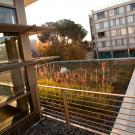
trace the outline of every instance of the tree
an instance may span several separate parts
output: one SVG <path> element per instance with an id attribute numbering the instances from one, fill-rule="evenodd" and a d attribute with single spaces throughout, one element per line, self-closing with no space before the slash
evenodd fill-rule
<path id="1" fill-rule="evenodd" d="M 38 49 L 42 57 L 43 56 L 60 56 L 61 60 L 72 60 L 85 59 L 86 52 L 84 48 L 82 47 L 83 45 L 82 41 L 85 36 L 86 36 L 87 32 L 83 27 L 82 25 L 78 24 L 77 25 L 74 21 L 63 19 L 65 20 L 60 20 L 56 22 L 49 22 L 45 24 L 44 25 L 44 26 L 49 27 L 54 27 L 56 30 L 52 32 L 48 32 L 38 35 L 38 39 L 42 42 L 38 45 L 37 44 L 37 49 Z M 68 42 L 71 41 L 70 43 Z"/>
<path id="2" fill-rule="evenodd" d="M 76 43 L 82 42 L 83 38 L 87 35 L 87 31 L 84 29 L 82 25 L 78 24 L 77 24 L 73 21 L 65 19 L 61 20 L 60 20 L 56 22 L 49 22 L 44 25 L 45 26 L 49 27 L 53 27 L 56 28 L 56 31 L 54 32 L 43 33 L 39 35 L 38 36 L 38 37 L 41 42 L 45 42 L 50 41 L 50 43 L 54 42 L 55 40 L 55 42 L 62 41 L 66 43 L 67 45 L 69 40 L 69 39 Z"/>

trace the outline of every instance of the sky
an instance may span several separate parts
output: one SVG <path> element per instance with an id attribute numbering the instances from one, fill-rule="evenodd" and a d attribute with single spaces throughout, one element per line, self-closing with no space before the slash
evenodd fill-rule
<path id="1" fill-rule="evenodd" d="M 88 32 L 88 34 L 85 39 L 89 41 L 91 40 L 90 31 L 90 29 L 88 15 L 91 14 L 91 10 L 99 9 L 100 8 L 117 3 L 125 1 L 126 0 L 38 0 L 38 1 L 34 3 L 27 7 L 26 8 L 27 23 L 30 25 L 37 24 L 35 25 L 40 25 L 46 23 L 46 22 L 55 21 L 53 22 L 63 19 L 69 19 L 73 21 L 78 24 L 81 24 Z"/>

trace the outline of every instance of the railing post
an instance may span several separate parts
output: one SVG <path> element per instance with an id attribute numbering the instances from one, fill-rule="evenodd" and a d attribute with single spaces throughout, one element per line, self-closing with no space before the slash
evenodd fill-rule
<path id="1" fill-rule="evenodd" d="M 64 111 L 65 119 L 68 132 L 69 130 L 70 132 L 70 127 L 69 114 L 68 108 L 67 95 L 67 90 L 61 89 L 61 93 L 64 107 Z"/>

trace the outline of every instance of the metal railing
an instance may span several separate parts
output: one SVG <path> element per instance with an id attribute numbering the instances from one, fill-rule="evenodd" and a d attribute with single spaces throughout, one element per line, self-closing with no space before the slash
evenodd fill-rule
<path id="1" fill-rule="evenodd" d="M 127 128 L 133 128 L 132 132 L 128 130 L 124 130 L 125 133 L 129 134 L 135 134 L 135 127 L 135 123 L 134 118 L 135 120 L 135 114 L 128 113 L 124 112 L 121 112 L 118 110 L 122 109 L 130 111 L 135 111 L 135 108 L 131 108 L 127 106 L 134 105 L 135 105 L 135 102 L 131 102 L 135 100 L 135 96 L 127 96 L 119 94 L 106 93 L 91 91 L 74 89 L 58 87 L 41 85 L 38 85 L 39 89 L 39 93 L 42 109 L 42 114 L 47 116 L 51 116 L 60 120 L 61 120 L 65 121 L 68 129 L 70 130 L 70 125 L 78 125 L 78 126 L 90 131 L 90 132 L 98 134 L 106 134 L 121 135 L 118 133 L 113 132 L 112 128 L 117 129 L 121 131 L 123 131 L 123 129 L 119 129 L 120 128 L 118 127 L 114 127 L 114 123 L 115 124 L 126 127 Z M 131 122 L 131 124 L 127 125 L 122 122 L 120 121 L 127 121 Z M 122 117 L 118 117 L 118 113 L 122 115 Z M 131 119 L 130 120 L 125 118 L 129 117 Z M 125 104 L 125 106 L 121 106 L 121 104 Z M 118 118 L 119 120 L 120 122 L 118 122 Z M 127 100 L 122 100 L 125 99 Z"/>

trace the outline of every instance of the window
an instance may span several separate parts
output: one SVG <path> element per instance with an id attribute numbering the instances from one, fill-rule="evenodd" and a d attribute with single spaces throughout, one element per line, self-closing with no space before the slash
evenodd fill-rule
<path id="1" fill-rule="evenodd" d="M 135 33 L 135 27 L 128 27 L 128 33 L 130 34 Z"/>
<path id="2" fill-rule="evenodd" d="M 106 47 L 106 41 L 102 41 L 102 47 Z"/>
<path id="3" fill-rule="evenodd" d="M 126 33 L 126 28 L 121 28 L 123 29 L 112 30 L 111 33 L 112 36 L 116 36 L 125 35 Z"/>
<path id="4" fill-rule="evenodd" d="M 116 42 L 115 44 L 115 40 L 112 40 L 112 46 L 115 46 Z"/>
<path id="5" fill-rule="evenodd" d="M 110 26 L 113 27 L 114 25 L 114 20 L 111 20 L 110 22 Z"/>
<path id="6" fill-rule="evenodd" d="M 121 34 L 124 35 L 126 34 L 126 28 L 122 28 L 121 30 Z"/>
<path id="7" fill-rule="evenodd" d="M 1 3 L 9 5 L 14 5 L 14 0 L 0 0 L 0 4 Z"/>
<path id="8" fill-rule="evenodd" d="M 119 25 L 119 19 L 116 19 L 116 26 Z"/>
<path id="9" fill-rule="evenodd" d="M 120 18 L 120 25 L 126 24 L 125 23 L 125 18 Z"/>
<path id="10" fill-rule="evenodd" d="M 98 42 L 98 48 L 101 48 L 102 47 L 102 43 L 100 42 Z"/>
<path id="11" fill-rule="evenodd" d="M 121 39 L 121 43 L 122 45 L 126 45 L 127 44 L 127 40 L 125 39 Z"/>
<path id="12" fill-rule="evenodd" d="M 134 21 L 133 16 L 134 15 L 130 16 L 127 17 L 128 23 L 132 23 Z"/>
<path id="13" fill-rule="evenodd" d="M 127 7 L 127 12 L 135 10 L 135 3 L 131 3 L 133 4 L 129 4 Z"/>
<path id="14" fill-rule="evenodd" d="M 16 16 L 15 9 L 10 8 L 0 7 L 0 23 L 6 23 L 15 24 L 16 22 Z"/>
<path id="15" fill-rule="evenodd" d="M 105 12 L 99 12 L 101 13 L 97 13 L 97 19 L 100 19 L 105 18 Z"/>
<path id="16" fill-rule="evenodd" d="M 99 30 L 100 28 L 99 22 L 97 25 L 96 23 L 96 30 Z"/>
<path id="17" fill-rule="evenodd" d="M 123 14 L 124 12 L 124 7 L 120 7 L 119 10 L 119 14 Z"/>
<path id="18" fill-rule="evenodd" d="M 117 29 L 116 31 L 116 35 L 119 36 L 121 35 L 121 29 Z"/>
<path id="19" fill-rule="evenodd" d="M 105 13 L 105 17 L 108 17 L 108 11 L 103 12 Z"/>
<path id="20" fill-rule="evenodd" d="M 110 41 L 106 41 L 106 47 L 109 47 L 110 45 Z"/>
<path id="21" fill-rule="evenodd" d="M 114 15 L 119 15 L 119 8 L 115 8 L 114 11 Z"/>
<path id="22" fill-rule="evenodd" d="M 128 33 L 131 34 L 133 33 L 132 28 L 133 27 L 128 27 Z"/>
<path id="23" fill-rule="evenodd" d="M 108 22 L 104 22 L 104 28 L 108 28 Z"/>
<path id="24" fill-rule="evenodd" d="M 100 22 L 99 25 L 100 25 L 100 29 L 103 29 L 104 27 L 104 22 Z"/>
<path id="25" fill-rule="evenodd" d="M 114 16 L 114 9 L 113 9 L 109 11 L 109 16 Z"/>
<path id="26" fill-rule="evenodd" d="M 105 32 L 99 32 L 98 35 L 99 40 L 101 38 L 105 38 L 106 34 L 105 36 Z"/>
<path id="27" fill-rule="evenodd" d="M 121 39 L 117 39 L 116 41 L 118 46 L 121 46 Z"/>
<path id="28" fill-rule="evenodd" d="M 95 14 L 94 17 L 95 20 L 97 20 L 97 14 Z"/>
<path id="29" fill-rule="evenodd" d="M 116 36 L 116 30 L 112 30 L 111 33 L 112 36 Z"/>
<path id="30" fill-rule="evenodd" d="M 106 31 L 106 37 L 109 37 L 110 36 L 110 32 L 108 31 Z"/>
<path id="31" fill-rule="evenodd" d="M 135 38 L 129 38 L 129 44 L 134 44 L 135 42 Z"/>

